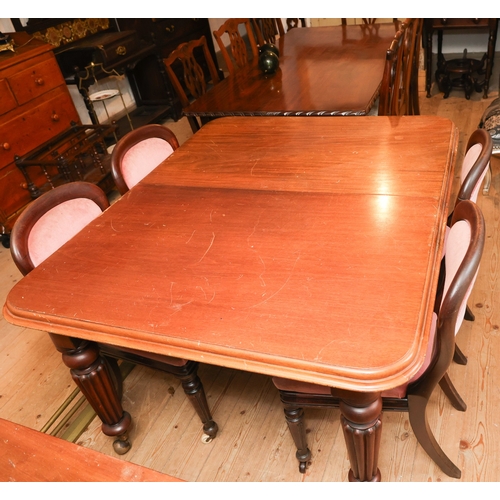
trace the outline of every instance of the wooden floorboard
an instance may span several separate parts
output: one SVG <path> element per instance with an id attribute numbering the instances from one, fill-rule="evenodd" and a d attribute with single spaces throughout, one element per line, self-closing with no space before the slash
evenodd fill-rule
<path id="1" fill-rule="evenodd" d="M 127 456 L 117 457 L 188 481 L 203 482 L 346 482 L 349 465 L 337 410 L 306 410 L 306 423 L 313 462 L 304 475 L 299 473 L 293 442 L 288 432 L 278 394 L 268 377 L 214 366 L 201 366 L 200 375 L 203 379 L 209 403 L 220 429 L 217 438 L 209 443 L 202 442 L 202 427 L 177 380 L 170 375 L 137 366 L 126 379 L 123 400 L 124 408 L 132 414 L 134 425 L 131 435 L 133 446 Z M 417 443 L 405 413 L 384 414 L 384 427 L 379 463 L 384 481 L 405 482 L 443 481 L 447 482 L 496 481 L 500 480 L 500 389 L 500 286 L 499 282 L 500 158 L 492 160 L 493 177 L 489 195 L 477 199 L 486 219 L 487 239 L 479 275 L 469 303 L 476 317 L 475 322 L 465 322 L 456 340 L 469 358 L 466 366 L 453 365 L 449 373 L 468 406 L 466 413 L 454 410 L 438 388 L 434 393 L 428 411 L 429 423 L 443 449 L 462 471 L 461 480 L 451 479 L 439 470 Z M 0 417 L 39 430 L 74 389 L 72 379 L 45 333 L 14 327 L 1 318 L 0 323 Z M 454 190 L 458 190 L 460 166 L 467 138 L 477 126 L 484 109 L 497 95 L 498 69 L 492 79 L 490 97 L 486 100 L 476 93 L 468 101 L 460 91 L 454 91 L 446 101 L 434 88 L 431 99 L 421 93 L 421 113 L 449 117 L 461 131 Z M 84 446 L 114 456 L 111 439 L 101 434 L 99 421 L 95 419 L 77 441 Z M 21 276 L 12 263 L 8 249 L 0 249 L 0 299 L 2 303 L 11 287 Z M 183 139 L 191 135 L 185 119 L 171 126 Z"/>

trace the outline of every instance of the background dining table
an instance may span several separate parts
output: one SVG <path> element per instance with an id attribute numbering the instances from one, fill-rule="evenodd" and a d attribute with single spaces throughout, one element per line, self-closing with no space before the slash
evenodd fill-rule
<path id="1" fill-rule="evenodd" d="M 276 73 L 267 75 L 260 70 L 257 59 L 221 81 L 183 111 L 186 116 L 214 117 L 223 116 L 340 115 L 367 115 L 377 97 L 383 74 L 386 54 L 399 26 L 399 22 L 369 25 L 347 25 L 292 29 L 279 38 L 278 43 L 280 67 Z"/>
<path id="2" fill-rule="evenodd" d="M 3 315 L 14 324 L 88 340 L 90 349 L 96 341 L 269 375 L 322 384 L 342 391 L 343 413 L 348 428 L 359 437 L 353 442 L 345 432 L 354 480 L 381 479 L 376 463 L 381 430 L 381 392 L 407 382 L 423 364 L 428 340 L 446 224 L 458 137 L 457 129 L 451 121 L 433 116 L 397 117 L 348 117 L 341 119 L 306 117 L 221 118 L 206 125 L 152 172 L 76 236 L 16 284 L 7 297 Z M 106 434 L 125 439 L 129 422 L 116 395 L 111 390 L 96 408 Z M 86 377 L 87 384 L 102 386 L 106 371 L 96 372 L 82 353 L 72 357 L 68 349 L 64 362 Z"/>

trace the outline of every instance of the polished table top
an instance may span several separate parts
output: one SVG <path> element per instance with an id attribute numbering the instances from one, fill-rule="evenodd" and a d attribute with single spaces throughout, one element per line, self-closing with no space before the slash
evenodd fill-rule
<path id="1" fill-rule="evenodd" d="M 341 115 L 346 114 L 363 115 L 368 113 L 377 96 L 383 75 L 386 53 L 396 33 L 395 23 L 367 26 L 357 25 L 292 29 L 279 39 L 280 67 L 274 75 L 263 75 L 255 61 L 232 76 L 227 77 L 184 110 L 187 116 L 274 115 Z"/>
<path id="2" fill-rule="evenodd" d="M 412 117 L 278 118 L 222 118 L 207 124 L 142 181 L 91 224 L 14 286 L 6 301 L 3 314 L 11 322 L 28 327 L 272 375 L 283 376 L 356 391 L 379 391 L 397 386 L 418 372 L 425 354 L 444 235 L 458 135 L 451 121 L 431 116 Z"/>

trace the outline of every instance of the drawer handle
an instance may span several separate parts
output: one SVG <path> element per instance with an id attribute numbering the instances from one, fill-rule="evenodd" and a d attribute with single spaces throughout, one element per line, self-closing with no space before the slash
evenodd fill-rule
<path id="1" fill-rule="evenodd" d="M 116 50 L 116 54 L 122 56 L 126 55 L 126 53 L 127 51 L 125 46 L 118 46 Z"/>
<path id="2" fill-rule="evenodd" d="M 175 31 L 175 27 L 174 25 L 170 25 L 170 26 L 165 27 L 165 30 L 170 33 L 173 33 Z"/>
<path id="3" fill-rule="evenodd" d="M 58 122 L 60 119 L 59 115 L 55 113 L 51 115 L 51 117 L 54 122 Z"/>
<path id="4" fill-rule="evenodd" d="M 9 143 L 6 142 L 2 144 L 2 148 L 7 151 L 11 149 L 11 147 Z"/>
<path id="5" fill-rule="evenodd" d="M 43 78 L 36 78 L 35 80 L 35 84 L 39 86 L 43 86 L 45 82 L 44 82 Z"/>

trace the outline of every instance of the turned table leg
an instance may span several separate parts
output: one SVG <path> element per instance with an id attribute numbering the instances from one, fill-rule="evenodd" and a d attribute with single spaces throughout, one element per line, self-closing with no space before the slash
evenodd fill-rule
<path id="1" fill-rule="evenodd" d="M 338 392 L 335 388 L 331 393 L 336 397 L 340 396 L 341 400 L 340 406 L 341 416 L 341 421 L 351 466 L 349 473 L 349 481 L 381 481 L 381 475 L 377 465 L 381 437 L 382 423 L 381 419 L 382 405 L 382 399 L 379 393 L 359 393 L 347 391 Z"/>
<path id="2" fill-rule="evenodd" d="M 105 358 L 100 355 L 98 347 L 96 343 L 50 333 L 50 336 L 58 351 L 62 353 L 62 359 L 66 366 L 70 368 L 71 376 L 102 422 L 102 430 L 104 434 L 116 438 L 113 444 L 115 452 L 121 455 L 130 450 L 131 444 L 128 437 L 128 431 L 131 425 L 131 418 L 129 413 L 124 411 L 121 404 L 119 393 L 120 381 L 116 379 L 117 374 L 111 369 Z"/>

